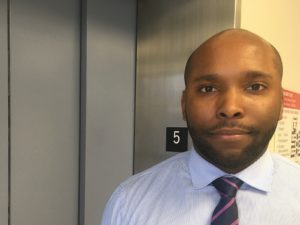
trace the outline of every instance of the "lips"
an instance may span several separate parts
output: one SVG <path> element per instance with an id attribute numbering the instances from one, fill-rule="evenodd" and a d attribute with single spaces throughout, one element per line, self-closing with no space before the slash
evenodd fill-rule
<path id="1" fill-rule="evenodd" d="M 235 128 L 221 128 L 212 131 L 209 136 L 216 141 L 233 142 L 239 142 L 249 138 L 250 134 L 251 136 L 251 131 L 245 129 Z"/>
<path id="2" fill-rule="evenodd" d="M 221 128 L 219 129 L 213 130 L 213 131 L 209 133 L 212 135 L 246 135 L 251 133 L 251 131 L 245 129 L 235 128 Z"/>

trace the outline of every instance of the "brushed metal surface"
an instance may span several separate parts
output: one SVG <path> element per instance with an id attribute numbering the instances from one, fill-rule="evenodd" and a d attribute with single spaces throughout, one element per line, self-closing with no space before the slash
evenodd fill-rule
<path id="1" fill-rule="evenodd" d="M 135 122 L 135 138 L 134 171 L 135 173 L 145 169 L 169 157 L 175 153 L 165 152 L 165 133 L 166 127 L 176 127 L 187 126 L 182 119 L 180 104 L 181 93 L 184 88 L 183 74 L 186 61 L 191 52 L 207 38 L 216 32 L 226 28 L 231 28 L 235 26 L 235 0 L 191 0 L 187 1 L 177 0 L 139 0 L 138 6 L 137 44 L 136 95 Z M 190 139 L 188 144 L 191 145 Z"/>
<path id="2" fill-rule="evenodd" d="M 79 81 L 80 69 L 79 44 L 80 30 L 79 1 L 75 0 L 13 0 L 11 4 L 11 147 L 11 225 L 73 225 L 78 223 L 78 192 L 79 110 Z"/>
<path id="3" fill-rule="evenodd" d="M 133 166 L 133 144 L 134 104 L 135 60 L 136 0 L 89 0 L 87 7 L 87 46 L 86 95 L 86 142 L 85 147 L 86 151 L 85 184 L 85 221 L 84 225 L 94 225 L 99 224 L 104 207 L 112 192 L 119 183 L 132 174 Z"/>
<path id="4" fill-rule="evenodd" d="M 8 19 L 8 13 L 7 0 L 0 0 L 0 224 L 3 225 L 8 223 L 8 162 L 8 107 Z"/>

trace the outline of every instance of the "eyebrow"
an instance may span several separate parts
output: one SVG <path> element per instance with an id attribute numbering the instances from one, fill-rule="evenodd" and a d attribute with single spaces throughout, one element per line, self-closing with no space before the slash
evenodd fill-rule
<path id="1" fill-rule="evenodd" d="M 267 73 L 265 73 L 261 71 L 247 71 L 245 74 L 245 76 L 253 79 L 258 78 L 264 78 L 271 79 L 272 77 L 272 75 Z"/>
<path id="2" fill-rule="evenodd" d="M 273 77 L 269 74 L 261 71 L 252 70 L 250 71 L 245 72 L 243 77 L 247 79 L 256 79 L 261 78 L 266 79 L 270 79 Z M 220 79 L 218 74 L 213 74 L 214 73 L 210 74 L 206 74 L 199 76 L 194 79 L 195 82 L 206 81 L 216 81 Z"/>
<path id="3" fill-rule="evenodd" d="M 205 74 L 200 76 L 199 76 L 194 79 L 195 82 L 204 81 L 215 81 L 219 79 L 218 76 L 218 74 Z"/>

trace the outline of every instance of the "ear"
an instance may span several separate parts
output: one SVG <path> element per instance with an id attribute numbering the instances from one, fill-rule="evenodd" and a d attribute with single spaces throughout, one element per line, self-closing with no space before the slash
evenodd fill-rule
<path id="1" fill-rule="evenodd" d="M 181 99 L 181 103 L 182 117 L 185 122 L 186 120 L 186 108 L 185 110 L 186 104 L 186 91 L 184 90 L 183 89 Z"/>

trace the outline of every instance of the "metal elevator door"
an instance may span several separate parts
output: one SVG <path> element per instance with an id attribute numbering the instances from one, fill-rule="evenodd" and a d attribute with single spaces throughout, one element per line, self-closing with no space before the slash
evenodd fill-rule
<path id="1" fill-rule="evenodd" d="M 0 102 L 1 108 L 0 121 L 1 129 L 0 138 L 1 144 L 0 153 L 1 157 L 0 188 L 0 225 L 73 225 L 78 224 L 78 202 L 79 140 L 80 52 L 80 1 L 74 0 L 16 0 L 12 1 L 0 0 L 1 15 L 0 30 L 1 55 L 0 84 Z"/>
<path id="2" fill-rule="evenodd" d="M 187 1 L 177 0 L 139 0 L 138 5 L 137 46 L 136 87 L 135 130 L 135 139 L 134 172 L 138 172 L 147 168 L 173 155 L 173 152 L 166 151 L 166 146 L 168 142 L 166 132 L 166 127 L 175 128 L 186 127 L 186 123 L 182 120 L 180 104 L 181 93 L 184 88 L 184 83 L 183 74 L 186 60 L 195 48 L 211 35 L 226 28 L 239 27 L 240 0 L 191 0 Z M 178 138 L 177 134 L 175 130 L 173 138 Z M 189 137 L 188 142 L 188 147 L 192 145 Z"/>

